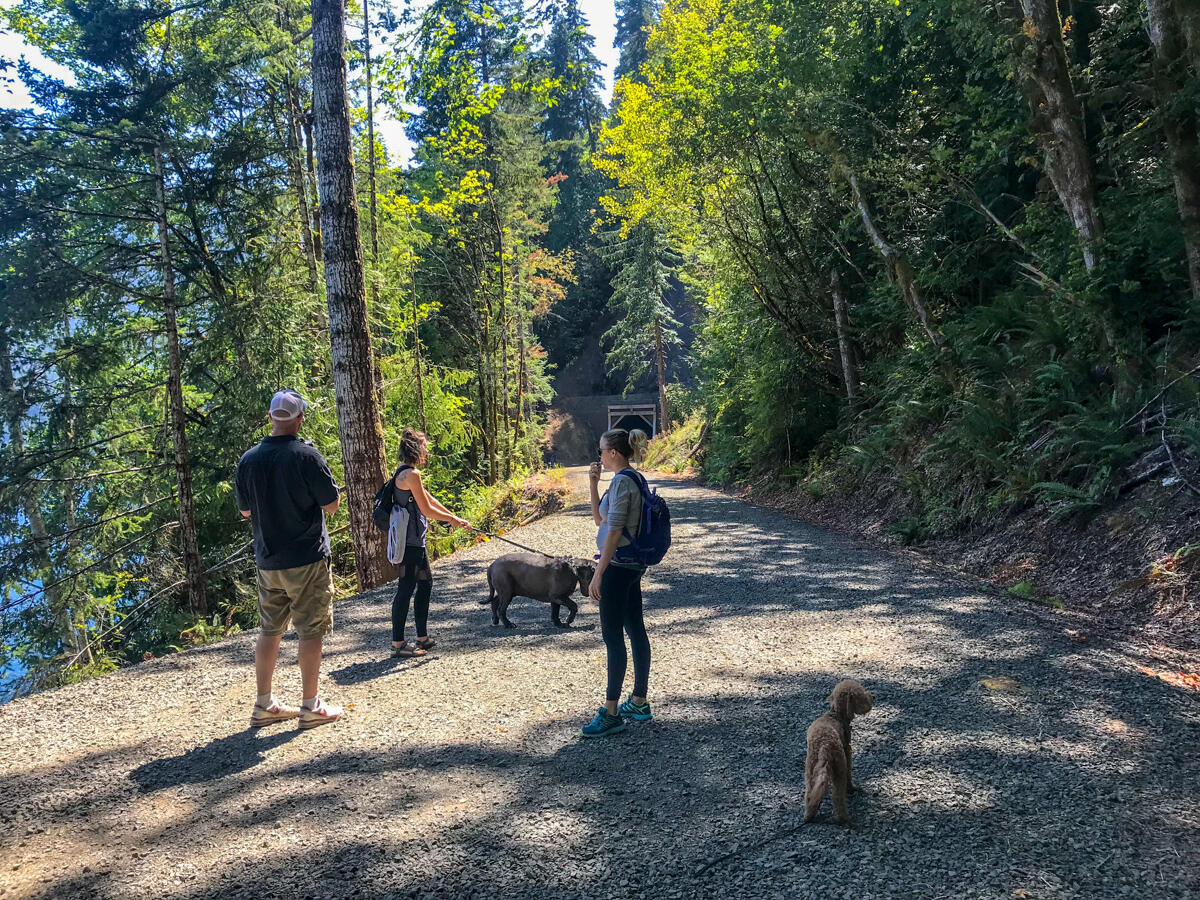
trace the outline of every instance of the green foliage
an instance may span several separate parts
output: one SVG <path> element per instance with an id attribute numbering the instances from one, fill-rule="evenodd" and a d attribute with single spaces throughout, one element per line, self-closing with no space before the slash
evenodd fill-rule
<path id="1" fill-rule="evenodd" d="M 678 473 L 683 472 L 696 465 L 697 459 L 691 455 L 700 444 L 703 428 L 703 420 L 699 414 L 690 414 L 678 425 L 669 431 L 662 432 L 650 441 L 644 465 L 648 469 Z"/>
<path id="2" fill-rule="evenodd" d="M 921 543 L 929 538 L 929 529 L 922 517 L 914 516 L 907 516 L 884 529 L 888 533 L 898 536 L 904 546 Z"/>
<path id="3" fill-rule="evenodd" d="M 1024 599 L 1032 599 L 1034 596 L 1034 585 L 1028 581 L 1022 581 L 1008 588 L 1006 593 Z"/>
<path id="4" fill-rule="evenodd" d="M 99 672 L 255 625 L 253 566 L 244 551 L 251 530 L 234 508 L 231 481 L 238 457 L 266 432 L 266 401 L 280 386 L 298 389 L 309 403 L 302 434 L 323 452 L 340 481 L 342 462 L 319 249 L 311 138 L 304 127 L 312 96 L 307 5 L 254 0 L 179 6 L 27 0 L 2 12 L 7 24 L 72 72 L 71 85 L 26 72 L 39 109 L 0 114 L 0 499 L 0 673 L 17 692 Z M 587 163 L 600 117 L 595 62 L 584 20 L 572 0 L 532 12 L 515 3 L 483 5 L 441 0 L 399 20 L 386 8 L 376 24 L 409 29 L 399 40 L 374 44 L 374 96 L 398 108 L 410 99 L 420 107 L 408 122 L 419 162 L 410 172 L 391 168 L 383 143 L 368 144 L 365 108 L 352 109 L 372 334 L 386 454 L 394 461 L 403 427 L 425 427 L 433 445 L 426 481 L 443 502 L 481 521 L 501 523 L 530 505 L 511 486 L 540 464 L 544 409 L 551 397 L 547 356 L 534 331 L 575 281 L 575 255 L 587 238 L 604 178 Z M 163 147 L 168 234 L 177 304 L 187 453 L 177 458 L 162 395 L 170 370 L 163 316 L 164 277 L 151 149 Z M 186 607 L 179 534 L 194 527 L 205 566 L 225 562 L 206 577 L 209 609 L 200 617 Z M 336 519 L 330 523 L 336 582 L 352 590 L 353 543 Z M 174 501 L 180 475 L 191 477 L 196 513 L 184 522 Z M 376 164 L 375 204 L 367 177 L 370 159 Z M 554 178 L 561 169 L 573 181 L 565 191 Z M 361 79 L 352 100 L 366 99 Z"/>
<path id="5" fill-rule="evenodd" d="M 915 7 L 888 2 L 681 0 L 666 4 L 635 76 L 622 79 L 596 164 L 615 180 L 604 207 L 629 223 L 666 222 L 704 305 L 697 350 L 704 415 L 711 426 L 703 470 L 716 481 L 738 481 L 759 470 L 799 473 L 820 491 L 899 491 L 912 514 L 892 527 L 907 543 L 961 528 L 1036 502 L 1051 516 L 1080 521 L 1109 502 L 1161 437 L 1146 405 L 1164 385 L 1165 435 L 1179 449 L 1197 447 L 1196 381 L 1191 377 L 1200 311 L 1188 291 L 1174 189 L 1158 121 L 1174 112 L 1164 99 L 1133 87 L 1152 83 L 1145 27 L 1134 6 L 1116 4 L 1065 31 L 1078 82 L 1106 234 L 1095 270 L 1085 271 L 1076 234 L 1047 174 L 1026 88 L 1021 25 L 995 6 L 942 1 Z M 832 290 L 835 276 L 849 308 L 839 335 Z M 847 400 L 846 367 L 856 376 Z"/>

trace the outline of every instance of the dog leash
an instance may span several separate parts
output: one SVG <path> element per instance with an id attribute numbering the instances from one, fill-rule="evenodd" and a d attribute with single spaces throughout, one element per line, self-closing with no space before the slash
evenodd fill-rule
<path id="1" fill-rule="evenodd" d="M 563 557 L 560 555 L 550 554 L 540 550 L 535 549 L 499 535 L 471 526 L 471 530 L 475 531 L 490 538 L 502 541 L 523 550 L 545 556 L 552 559 L 558 559 Z"/>

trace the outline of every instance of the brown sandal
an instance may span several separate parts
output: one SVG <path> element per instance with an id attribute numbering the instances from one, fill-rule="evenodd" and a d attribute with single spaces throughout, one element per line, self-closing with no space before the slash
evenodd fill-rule
<path id="1" fill-rule="evenodd" d="M 427 637 L 423 638 L 418 638 L 416 642 L 418 647 L 425 650 L 429 650 L 436 646 L 436 641 Z"/>
<path id="2" fill-rule="evenodd" d="M 422 648 L 407 642 L 399 647 L 393 647 L 391 655 L 394 657 L 407 658 L 417 657 L 426 655 L 426 651 Z"/>

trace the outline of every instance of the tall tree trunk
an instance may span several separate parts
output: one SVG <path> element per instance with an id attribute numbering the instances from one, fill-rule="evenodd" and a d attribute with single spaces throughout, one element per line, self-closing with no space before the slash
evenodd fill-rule
<path id="1" fill-rule="evenodd" d="M 1200 0 L 1175 0 L 1175 7 L 1179 17 L 1193 76 L 1200 76 Z"/>
<path id="2" fill-rule="evenodd" d="M 657 315 L 654 317 L 655 337 L 655 353 L 657 368 L 657 382 L 659 397 L 661 423 L 660 430 L 664 432 L 669 430 L 669 417 L 666 388 L 665 373 L 665 358 L 662 323 L 661 316 Z"/>
<path id="3" fill-rule="evenodd" d="M 497 263 L 498 267 L 498 282 L 500 293 L 499 311 L 501 335 L 500 379 L 498 381 L 501 399 L 498 424 L 501 436 L 502 472 L 505 479 L 511 477 L 512 455 L 511 441 L 512 427 L 510 381 L 509 374 L 509 328 L 507 278 L 503 255 L 503 240 L 500 232 L 498 243 Z"/>
<path id="4" fill-rule="evenodd" d="M 855 363 L 849 332 L 848 306 L 837 269 L 830 270 L 830 286 L 833 304 L 835 324 L 839 349 L 839 353 L 848 401 L 853 401 L 858 397 L 860 385 Z"/>
<path id="5" fill-rule="evenodd" d="M 856 175 L 850 174 L 850 180 L 853 196 L 865 228 L 877 251 L 886 263 L 890 276 L 900 289 L 903 297 L 931 341 L 936 347 L 941 348 L 945 342 L 945 338 L 933 322 L 915 279 L 915 275 L 907 259 L 886 240 L 877 227 L 869 205 L 859 186 Z"/>
<path id="6" fill-rule="evenodd" d="M 1169 0 L 1147 0 L 1150 39 L 1154 47 L 1154 71 L 1158 105 L 1169 155 L 1185 247 L 1188 275 L 1194 302 L 1200 303 L 1200 151 L 1198 144 L 1197 114 L 1194 102 L 1182 92 L 1189 75 L 1185 54 L 1186 50 L 1181 25 Z"/>
<path id="7" fill-rule="evenodd" d="M 422 432 L 427 433 L 427 427 L 423 382 L 423 378 L 418 313 L 418 302 L 415 278 L 415 264 L 410 262 L 410 275 L 412 290 L 412 323 L 414 360 L 418 399 L 418 409 Z"/>
<path id="8" fill-rule="evenodd" d="M 186 214 L 192 227 L 191 253 L 198 259 L 208 279 L 212 295 L 218 307 L 222 312 L 230 329 L 239 370 L 243 376 L 251 376 L 252 370 L 242 318 L 239 314 L 236 289 L 230 290 L 220 269 L 210 251 L 199 215 L 190 196 L 184 200 Z M 171 156 L 172 163 L 182 178 L 186 179 L 186 170 L 177 157 Z"/>
<path id="9" fill-rule="evenodd" d="M 72 558 L 73 533 L 77 525 L 76 502 L 72 478 L 75 470 L 73 457 L 64 461 L 64 481 L 63 496 L 67 535 L 64 539 L 62 558 L 65 566 L 70 566 Z M 65 421 L 64 435 L 66 447 L 74 447 L 76 439 L 76 412 L 74 404 L 73 385 L 69 364 L 60 368 L 63 390 L 62 408 Z M 93 661 L 93 654 L 86 635 L 86 627 L 76 625 L 68 596 L 64 601 L 64 613 L 70 632 L 71 643 L 77 653 L 85 651 L 89 662 Z M 72 331 L 70 310 L 64 317 L 64 336 L 69 345 Z M 69 590 L 73 593 L 76 587 L 73 582 Z"/>
<path id="10" fill-rule="evenodd" d="M 380 278 L 377 215 L 377 195 L 375 141 L 373 118 L 373 81 L 372 77 L 369 8 L 369 0 L 363 0 L 364 57 L 366 89 L 366 107 L 368 131 L 368 143 L 367 160 L 368 164 L 371 259 L 370 279 L 372 299 L 372 309 L 379 316 L 379 282 Z M 379 408 L 384 409 L 385 400 L 382 365 L 375 365 L 375 382 Z M 386 338 L 384 320 L 380 315 L 380 336 L 381 358 L 386 354 L 385 342 Z"/>
<path id="11" fill-rule="evenodd" d="M 517 377 L 517 436 L 523 440 L 527 432 L 529 421 L 526 408 L 528 389 L 527 352 L 525 328 L 525 313 L 522 283 L 522 269 L 520 258 L 514 253 L 513 267 L 514 271 L 514 305 L 517 327 L 517 354 L 518 358 Z"/>
<path id="12" fill-rule="evenodd" d="M 291 186 L 297 201 L 302 246 L 306 261 L 309 290 L 315 297 L 318 293 L 318 282 L 316 238 L 309 198 L 301 157 L 298 91 L 288 74 L 285 79 L 286 156 Z"/>
<path id="13" fill-rule="evenodd" d="M 1095 175 L 1085 139 L 1082 106 L 1071 79 L 1069 62 L 1062 32 L 1063 26 L 1057 0 L 1019 0 L 1022 12 L 1020 28 L 1029 41 L 1021 59 L 1028 78 L 1026 93 L 1035 120 L 1039 123 L 1037 136 L 1045 155 L 1046 171 L 1078 235 L 1086 269 L 1093 270 L 1098 260 L 1098 242 L 1103 232 L 1096 202 Z"/>
<path id="14" fill-rule="evenodd" d="M 186 435 L 186 421 L 182 391 L 182 363 L 178 330 L 174 272 L 170 249 L 165 190 L 162 147 L 157 144 L 154 149 L 155 182 L 158 208 L 158 225 L 163 283 L 163 301 L 168 347 L 169 373 L 168 377 L 169 415 L 178 492 L 180 530 L 190 610 L 197 615 L 206 615 L 208 611 L 202 563 L 195 520 L 195 508 L 192 484 L 192 475 Z"/>
<path id="15" fill-rule="evenodd" d="M 386 558 L 386 536 L 372 524 L 372 497 L 387 474 L 383 435 L 374 384 L 374 366 L 365 295 L 365 281 L 351 140 L 345 57 L 345 22 L 341 0 L 313 0 L 313 63 L 315 144 L 317 153 L 324 265 L 337 414 L 359 590 L 371 589 L 391 579 L 395 573 Z"/>
<path id="16" fill-rule="evenodd" d="M 493 312 L 487 287 L 481 280 L 480 287 L 484 302 L 482 313 L 482 333 L 480 369 L 481 389 L 481 430 L 483 434 L 488 464 L 487 484 L 496 484 L 499 476 L 497 448 L 496 401 L 494 382 L 491 323 Z"/>
<path id="17" fill-rule="evenodd" d="M 310 205 L 315 258 L 324 261 L 322 226 L 322 218 L 318 185 L 318 178 L 314 161 L 314 123 L 315 113 L 305 115 L 298 107 L 297 111 L 299 115 L 305 142 L 305 151 L 307 182 L 310 193 Z"/>
<path id="18" fill-rule="evenodd" d="M 495 481 L 495 455 L 493 447 L 493 437 L 490 431 L 490 411 L 488 399 L 489 394 L 488 381 L 486 375 L 486 357 L 488 352 L 486 340 L 482 340 L 479 345 L 476 372 L 478 387 L 478 393 L 480 420 L 480 435 L 483 447 L 483 454 L 488 465 L 487 478 L 487 483 L 492 485 Z"/>

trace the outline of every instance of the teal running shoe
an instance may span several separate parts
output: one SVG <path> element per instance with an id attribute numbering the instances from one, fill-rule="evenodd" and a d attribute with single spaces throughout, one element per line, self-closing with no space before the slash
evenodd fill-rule
<path id="1" fill-rule="evenodd" d="M 647 721 L 653 718 L 649 702 L 639 704 L 635 703 L 632 698 L 632 694 L 630 694 L 625 701 L 618 706 L 618 714 L 624 717 L 631 718 L 638 721 Z"/>
<path id="2" fill-rule="evenodd" d="M 581 729 L 582 736 L 588 738 L 602 737 L 622 731 L 627 727 L 625 721 L 618 715 L 609 715 L 604 707 L 601 707 L 592 721 Z"/>

